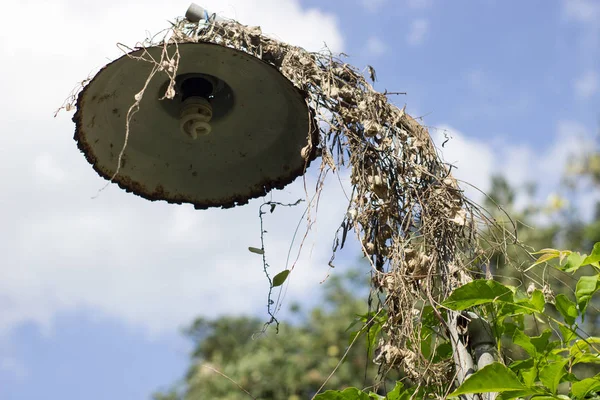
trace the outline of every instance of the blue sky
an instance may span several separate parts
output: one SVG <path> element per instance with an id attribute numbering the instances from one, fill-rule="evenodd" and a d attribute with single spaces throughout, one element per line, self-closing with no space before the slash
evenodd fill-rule
<path id="1" fill-rule="evenodd" d="M 185 374 L 189 346 L 178 332 L 196 316 L 249 313 L 263 316 L 267 285 L 260 260 L 246 249 L 258 245 L 257 201 L 236 210 L 198 212 L 189 207 L 147 202 L 111 186 L 96 197 L 103 184 L 75 147 L 70 113 L 51 118 L 74 84 L 119 54 L 115 42 L 131 44 L 144 38 L 146 30 L 155 32 L 165 27 L 165 20 L 184 14 L 188 2 L 58 0 L 50 5 L 38 0 L 25 0 L 4 6 L 0 22 L 1 69 L 0 86 L 6 91 L 0 100 L 0 163 L 5 195 L 0 198 L 0 250 L 4 256 L 0 269 L 0 399 L 143 399 Z M 409 92 L 393 99 L 428 126 L 437 141 L 444 131 L 453 138 L 443 150 L 445 159 L 456 164 L 458 176 L 485 189 L 491 173 L 502 172 L 516 185 L 542 177 L 541 199 L 555 190 L 565 158 L 597 133 L 600 121 L 600 2 L 593 0 L 533 1 L 351 0 L 345 1 L 287 0 L 209 1 L 200 5 L 249 25 L 261 25 L 264 31 L 292 43 L 318 50 L 324 40 L 334 49 L 349 54 L 348 62 L 361 68 L 371 64 L 377 71 L 376 89 Z M 306 248 L 290 277 L 286 301 L 303 300 L 306 293 L 319 293 L 319 282 L 327 276 L 330 242 L 344 212 L 339 207 L 342 196 L 334 184 L 325 194 L 318 220 L 319 229 L 310 233 Z M 283 269 L 292 234 L 289 227 L 300 219 L 301 210 L 285 210 L 267 223 L 269 257 L 274 268 Z M 302 196 L 298 181 L 273 197 L 285 202 Z M 357 252 L 348 251 L 337 264 L 353 264 Z M 29 29 L 31 9 L 41 18 L 38 29 Z M 587 208 L 599 193 L 582 196 L 580 205 Z"/>

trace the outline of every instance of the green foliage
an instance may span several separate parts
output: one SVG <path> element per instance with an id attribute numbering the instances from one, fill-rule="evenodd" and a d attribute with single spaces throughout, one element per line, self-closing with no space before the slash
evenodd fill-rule
<path id="1" fill-rule="evenodd" d="M 503 393 L 501 398 L 505 399 L 535 395 L 532 399 L 554 399 L 558 398 L 583 399 L 596 396 L 595 392 L 600 390 L 600 378 L 596 376 L 592 377 L 578 377 L 572 373 L 575 364 L 592 364 L 600 362 L 600 338 L 583 337 L 578 330 L 577 323 L 583 322 L 590 301 L 600 288 L 597 275 L 579 277 L 575 292 L 575 303 L 562 293 L 554 297 L 554 305 L 562 317 L 562 321 L 544 313 L 544 307 L 540 307 L 539 295 L 534 291 L 527 297 L 519 294 L 515 288 L 483 281 L 474 281 L 456 290 L 444 305 L 458 310 L 463 308 L 466 300 L 464 296 L 471 295 L 471 304 L 490 304 L 500 324 L 506 325 L 500 331 L 505 334 L 512 332 L 511 343 L 523 349 L 526 354 L 525 358 L 514 361 L 506 367 L 498 362 L 485 367 L 468 378 L 452 395 L 471 393 L 496 392 Z M 568 251 L 570 257 L 560 257 L 561 252 L 546 248 L 536 262 L 543 258 L 548 262 L 548 254 L 556 255 L 555 259 L 563 260 L 555 268 L 574 273 L 580 268 L 598 262 L 594 257 L 585 257 Z M 533 313 L 538 320 L 555 329 L 547 329 L 537 336 L 533 336 L 516 327 L 512 321 L 519 314 L 523 315 Z M 493 290 L 484 289 L 478 295 L 474 288 L 493 288 Z M 564 393 L 559 393 L 560 383 L 565 383 Z M 592 255 L 600 246 L 596 243 Z M 561 332 L 560 336 L 554 335 L 556 331 Z"/>
<path id="2" fill-rule="evenodd" d="M 597 291 L 599 287 L 598 280 L 598 275 L 593 276 L 582 276 L 577 283 L 575 294 L 579 310 L 583 320 L 585 312 L 593 294 Z"/>
<path id="3" fill-rule="evenodd" d="M 527 227 L 530 220 L 547 211 L 542 207 L 533 205 L 518 213 L 512 206 L 518 193 L 501 178 L 495 178 L 492 187 L 492 201 L 487 205 L 496 220 L 509 222 L 505 214 L 496 204 L 501 204 L 513 217 L 521 241 L 534 248 L 544 248 L 536 253 L 528 253 L 516 246 L 496 252 L 491 243 L 492 258 L 479 261 L 500 277 L 495 280 L 479 279 L 457 288 L 439 307 L 423 306 L 418 316 L 420 332 L 406 344 L 407 348 L 419 348 L 423 356 L 432 361 L 452 360 L 452 345 L 447 339 L 439 317 L 446 320 L 450 312 L 473 313 L 490 322 L 501 359 L 475 372 L 456 389 L 449 381 L 445 387 L 412 387 L 409 378 L 396 382 L 394 389 L 386 393 L 381 389 L 392 385 L 382 385 L 376 393 L 371 390 L 377 371 L 372 361 L 384 324 L 388 322 L 388 314 L 369 312 L 355 291 L 364 286 L 339 279 L 330 279 L 324 304 L 308 312 L 297 312 L 298 324 L 282 323 L 279 335 L 255 335 L 262 330 L 263 321 L 254 318 L 224 317 L 213 320 L 198 319 L 187 333 L 195 341 L 194 362 L 183 384 L 183 389 L 155 395 L 157 400 L 196 400 L 208 398 L 234 400 L 250 398 L 236 384 L 258 399 L 275 399 L 292 400 L 309 399 L 316 395 L 315 400 L 341 399 L 416 400 L 431 398 L 434 392 L 441 399 L 454 390 L 449 397 L 488 392 L 499 393 L 498 399 L 585 399 L 600 398 L 600 375 L 596 375 L 600 366 L 600 326 L 596 326 L 598 291 L 600 287 L 600 241 L 600 222 L 585 224 L 575 218 L 561 216 L 556 223 L 534 230 Z M 273 287 L 282 285 L 287 279 L 287 270 L 273 277 Z M 544 247 L 556 245 L 558 238 L 574 250 L 558 250 Z M 526 276 L 538 277 L 538 285 L 527 288 Z M 338 369 L 321 392 L 317 392 L 340 361 Z M 248 248 L 252 253 L 263 254 L 260 248 Z M 576 251 L 593 247 L 589 255 Z M 355 344 L 344 357 L 344 352 L 355 339 Z"/>
<path id="4" fill-rule="evenodd" d="M 329 390 L 316 396 L 314 400 L 411 400 L 414 390 L 405 389 L 402 382 L 397 382 L 395 388 L 384 396 L 382 396 L 372 392 L 365 392 L 355 388 L 348 388 L 341 391 L 335 390 Z"/>
<path id="5" fill-rule="evenodd" d="M 595 244 L 591 254 L 585 258 L 583 262 L 582 263 L 583 265 L 588 264 L 592 264 L 596 266 L 594 267 L 599 267 L 598 263 L 600 260 L 600 242 Z"/>
<path id="6" fill-rule="evenodd" d="M 555 301 L 555 307 L 560 313 L 563 317 L 566 323 L 571 326 L 574 324 L 579 314 L 577 307 L 577 304 L 568 299 L 566 295 L 562 294 L 557 294 Z"/>
<path id="7" fill-rule="evenodd" d="M 490 392 L 494 392 L 519 391 L 520 397 L 526 393 L 536 393 L 521 382 L 515 373 L 501 363 L 495 362 L 472 374 L 457 390 L 450 394 L 450 398 L 464 394 Z"/>
<path id="8" fill-rule="evenodd" d="M 476 280 L 455 290 L 442 305 L 454 310 L 461 311 L 473 306 L 496 302 L 507 301 L 513 298 L 512 290 L 497 282 L 492 280 Z"/>
<path id="9" fill-rule="evenodd" d="M 273 277 L 272 286 L 275 287 L 281 286 L 284 283 L 288 276 L 290 272 L 290 270 L 284 270 Z"/>
<path id="10" fill-rule="evenodd" d="M 600 380 L 597 376 L 592 378 L 587 378 L 582 380 L 578 382 L 573 383 L 572 387 L 572 391 L 571 395 L 572 395 L 574 399 L 583 399 L 591 393 L 600 390 Z"/>
<path id="11" fill-rule="evenodd" d="M 508 343 L 522 349 L 522 357 L 507 363 L 495 362 L 484 367 L 467 378 L 449 397 L 480 393 L 499 393 L 498 399 L 530 398 L 535 400 L 554 399 L 582 399 L 600 398 L 600 375 L 582 376 L 575 371 L 575 366 L 600 364 L 600 338 L 583 335 L 578 325 L 583 323 L 589 304 L 600 289 L 598 274 L 580 276 L 574 292 L 575 302 L 563 294 L 545 296 L 543 292 L 535 289 L 523 294 L 517 287 L 505 285 L 493 280 L 475 280 L 454 290 L 441 307 L 459 312 L 468 310 L 486 316 L 496 328 L 494 333 L 499 343 Z M 600 246 L 598 242 L 589 257 L 573 252 L 548 249 L 535 253 L 541 256 L 534 262 L 539 264 L 557 260 L 556 269 L 574 274 L 589 266 L 596 268 Z M 378 399 L 382 397 L 352 388 L 341 391 L 329 391 L 316 398 L 320 400 L 333 399 Z M 524 318 L 530 316 L 547 328 L 536 335 L 525 329 Z M 424 393 L 438 392 L 440 388 L 421 388 L 422 393 L 415 393 L 403 387 L 400 393 L 414 399 L 424 399 Z M 546 310 L 549 303 L 559 312 L 557 317 Z M 446 355 L 450 350 L 444 342 Z"/>
<path id="12" fill-rule="evenodd" d="M 315 397 L 315 400 L 348 400 L 353 399 L 360 400 L 370 400 L 372 397 L 366 393 L 356 388 L 348 388 L 341 391 L 333 390 L 329 390 Z"/>
<path id="13" fill-rule="evenodd" d="M 176 398 L 172 392 L 156 399 L 193 400 L 205 398 L 242 399 L 248 396 L 223 377 L 205 370 L 206 366 L 219 370 L 257 398 L 298 400 L 312 397 L 342 357 L 343 349 L 355 339 L 362 339 L 359 351 L 350 352 L 329 383 L 329 388 L 316 396 L 314 400 L 394 400 L 425 399 L 428 393 L 448 392 L 450 388 L 410 388 L 400 382 L 386 394 L 359 389 L 364 386 L 364 371 L 375 348 L 381 327 L 387 320 L 387 315 L 366 312 L 347 286 L 342 281 L 334 279 L 330 284 L 325 307 L 313 309 L 304 328 L 283 324 L 280 335 L 252 340 L 252 334 L 260 330 L 260 321 L 252 319 L 224 318 L 213 321 L 197 320 L 188 333 L 198 341 L 195 356 L 198 360 L 188 375 L 186 391 Z M 595 272 L 600 245 L 596 245 L 589 256 L 575 252 L 544 249 L 533 263 L 544 264 L 552 261 L 554 269 L 573 275 L 591 267 L 594 273 L 580 276 L 571 295 L 560 293 L 554 296 L 536 288 L 524 293 L 520 288 L 491 280 L 475 280 L 456 289 L 436 311 L 475 312 L 491 321 L 501 354 L 503 346 L 512 346 L 521 350 L 519 358 L 492 363 L 475 372 L 448 396 L 455 398 L 470 394 L 492 392 L 500 394 L 498 399 L 593 399 L 600 390 L 600 376 L 580 374 L 577 368 L 581 365 L 600 365 L 600 338 L 584 336 L 578 326 L 584 322 L 589 306 L 600 288 L 598 276 Z M 437 361 L 452 358 L 452 347 L 449 342 L 441 340 L 435 329 L 437 312 L 429 305 L 421 310 L 421 348 L 425 356 Z M 533 318 L 544 329 L 535 334 L 525 322 L 525 318 Z M 355 320 L 347 327 L 349 319 Z"/>
<path id="14" fill-rule="evenodd" d="M 207 399 L 246 400 L 251 398 L 235 384 L 238 384 L 258 399 L 290 400 L 311 399 L 340 361 L 340 365 L 324 389 L 372 386 L 375 382 L 378 367 L 371 362 L 378 331 L 385 319 L 380 314 L 375 320 L 368 312 L 365 300 L 367 293 L 367 278 L 354 273 L 344 277 L 332 276 L 325 285 L 325 296 L 322 303 L 310 310 L 304 310 L 294 306 L 295 313 L 287 319 L 296 319 L 295 324 L 282 322 L 278 334 L 270 330 L 262 334 L 264 322 L 258 318 L 224 316 L 213 320 L 197 319 L 185 333 L 194 341 L 193 363 L 175 398 L 173 392 L 155 395 L 162 400 L 202 400 Z M 343 355 L 352 341 L 353 335 L 358 337 L 346 356 Z M 349 328 L 348 323 L 356 319 L 354 326 Z M 369 355 L 367 346 L 372 347 Z M 391 379 L 390 388 L 395 383 Z"/>

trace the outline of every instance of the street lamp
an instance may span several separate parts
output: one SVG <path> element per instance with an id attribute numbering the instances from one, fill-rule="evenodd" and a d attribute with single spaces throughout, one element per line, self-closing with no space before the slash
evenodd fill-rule
<path id="1" fill-rule="evenodd" d="M 303 94 L 273 66 L 242 51 L 213 43 L 201 42 L 177 44 L 179 61 L 174 84 L 175 93 L 172 99 L 161 99 L 171 82 L 166 74 L 158 74 L 146 82 L 154 66 L 140 57 L 160 60 L 164 47 L 154 46 L 136 50 L 117 59 L 99 71 L 79 95 L 75 117 L 77 145 L 99 175 L 116 183 L 122 188 L 150 200 L 164 200 L 170 203 L 192 203 L 196 208 L 221 207 L 226 208 L 247 203 L 249 199 L 262 196 L 272 189 L 282 188 L 303 173 L 315 154 L 316 146 L 311 146 L 308 153 L 301 151 L 310 143 L 317 143 L 317 130 Z M 145 90 L 137 111 L 128 122 L 128 111 L 141 87 Z M 166 51 L 176 51 L 173 43 Z M 128 136 L 123 135 L 128 123 Z"/>
<path id="2" fill-rule="evenodd" d="M 241 205 L 276 188 L 282 188 L 304 172 L 319 150 L 321 165 L 314 200 L 308 205 L 315 208 L 328 171 L 348 170 L 352 186 L 347 206 L 341 205 L 342 220 L 332 251 L 342 248 L 350 230 L 359 235 L 361 250 L 372 266 L 372 286 L 385 294 L 386 321 L 380 327 L 384 334 L 378 346 L 378 359 L 388 370 L 401 367 L 414 382 L 444 385 L 456 376 L 459 384 L 475 370 L 471 351 L 477 354 L 479 368 L 493 360 L 493 337 L 484 334 L 487 327 L 477 316 L 438 311 L 440 303 L 456 288 L 473 278 L 472 259 L 478 250 L 476 235 L 483 212 L 465 197 L 447 164 L 441 158 L 427 130 L 386 97 L 400 92 L 377 92 L 362 73 L 328 52 L 314 53 L 264 36 L 259 28 L 219 19 L 194 4 L 161 43 L 136 48 L 103 68 L 79 93 L 75 115 L 77 144 L 97 172 L 124 189 L 148 199 L 191 204 L 200 209 Z M 437 333 L 453 346 L 457 374 L 448 370 L 445 358 L 433 363 L 422 353 L 420 328 L 426 317 L 414 318 L 427 303 L 441 328 Z M 463 340 L 467 335 L 478 336 L 475 340 Z"/>

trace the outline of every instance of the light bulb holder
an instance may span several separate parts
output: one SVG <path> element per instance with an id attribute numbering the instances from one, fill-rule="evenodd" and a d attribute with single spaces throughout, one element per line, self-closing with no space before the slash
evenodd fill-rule
<path id="1" fill-rule="evenodd" d="M 184 135 L 195 140 L 200 136 L 205 136 L 211 133 L 212 127 L 208 122 L 212 119 L 212 107 L 207 99 L 199 96 L 195 96 L 193 97 L 189 97 L 183 101 L 180 116 L 180 129 Z"/>

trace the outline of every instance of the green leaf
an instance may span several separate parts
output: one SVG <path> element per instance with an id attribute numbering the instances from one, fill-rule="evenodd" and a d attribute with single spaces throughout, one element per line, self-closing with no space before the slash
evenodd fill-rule
<path id="1" fill-rule="evenodd" d="M 459 388 L 449 395 L 449 397 L 472 393 L 503 392 L 517 390 L 524 390 L 528 389 L 518 378 L 515 373 L 502 364 L 497 362 L 488 365 L 476 372 L 463 382 Z"/>
<path id="2" fill-rule="evenodd" d="M 573 365 L 582 363 L 595 364 L 600 364 L 600 356 L 597 354 L 591 354 L 587 353 L 585 354 L 581 354 L 577 356 L 573 359 Z"/>
<path id="3" fill-rule="evenodd" d="M 554 254 L 557 256 L 559 255 L 560 251 L 556 249 L 550 248 L 544 248 L 544 249 L 531 253 L 532 254 Z"/>
<path id="4" fill-rule="evenodd" d="M 353 320 L 345 330 L 345 332 L 347 332 L 351 329 L 358 324 L 362 322 L 361 318 L 358 317 Z"/>
<path id="5" fill-rule="evenodd" d="M 545 299 L 543 293 L 543 292 L 538 289 L 535 289 L 532 293 L 530 302 L 539 313 L 543 312 L 545 304 Z"/>
<path id="6" fill-rule="evenodd" d="M 524 384 L 527 386 L 533 386 L 537 378 L 538 372 L 537 374 L 537 370 L 536 366 L 531 368 L 520 371 L 520 375 L 522 376 Z"/>
<path id="7" fill-rule="evenodd" d="M 568 344 L 573 340 L 577 338 L 577 334 L 571 329 L 568 328 L 561 325 L 558 326 L 563 338 L 563 341 L 567 344 Z"/>
<path id="8" fill-rule="evenodd" d="M 248 250 L 253 253 L 257 254 L 262 255 L 264 254 L 264 250 L 259 248 L 252 247 L 248 247 Z"/>
<path id="9" fill-rule="evenodd" d="M 358 321 L 369 325 L 365 330 L 365 325 L 358 330 L 351 333 L 349 340 L 349 344 L 355 341 L 356 337 L 359 336 L 366 335 L 367 339 L 367 349 L 370 355 L 372 351 L 374 351 L 378 342 L 380 330 L 387 319 L 385 314 L 377 313 L 380 315 L 378 316 L 371 313 L 366 313 L 365 315 L 357 315 Z M 347 330 L 351 329 L 356 323 L 352 323 Z"/>
<path id="10" fill-rule="evenodd" d="M 588 394 L 593 391 L 596 391 L 600 389 L 600 380 L 595 377 L 591 378 L 584 379 L 578 382 L 573 383 L 571 387 L 571 396 L 577 398 L 582 399 Z"/>
<path id="11" fill-rule="evenodd" d="M 564 382 L 569 382 L 573 383 L 574 382 L 578 382 L 579 380 L 574 374 L 570 373 L 566 373 L 563 378 L 561 383 Z"/>
<path id="12" fill-rule="evenodd" d="M 576 304 L 568 299 L 564 294 L 560 294 L 556 296 L 555 306 L 560 313 L 563 317 L 565 321 L 568 325 L 573 325 L 579 315 Z"/>
<path id="13" fill-rule="evenodd" d="M 385 398 L 387 400 L 410 400 L 411 398 L 411 394 L 412 393 L 405 389 L 404 390 L 404 386 L 402 382 L 397 382 L 395 388 L 390 392 L 388 392 Z"/>
<path id="14" fill-rule="evenodd" d="M 597 355 L 599 350 L 597 350 L 600 346 L 600 337 L 587 337 L 589 338 L 579 340 L 573 343 L 573 344 L 570 348 L 570 355 L 576 359 L 586 354 L 590 354 Z"/>
<path id="15" fill-rule="evenodd" d="M 284 270 L 273 277 L 272 286 L 275 287 L 281 286 L 284 283 L 288 276 L 290 272 L 290 270 Z"/>
<path id="16" fill-rule="evenodd" d="M 543 253 L 531 266 L 524 270 L 525 273 L 537 265 L 551 260 L 560 256 L 560 251 L 552 249 L 544 249 L 544 250 L 531 254 L 536 254 Z"/>
<path id="17" fill-rule="evenodd" d="M 519 329 L 515 329 L 513 336 L 513 343 L 523 348 L 530 356 L 535 357 L 539 353 L 544 353 L 556 347 L 556 343 L 553 342 L 552 346 L 549 345 L 549 340 L 552 335 L 552 331 L 549 329 L 545 330 L 541 335 L 532 337 L 526 334 Z"/>
<path id="18" fill-rule="evenodd" d="M 541 369 L 539 373 L 539 377 L 541 381 L 552 393 L 552 394 L 556 394 L 557 389 L 560 382 L 562 378 L 566 372 L 564 368 L 568 361 L 569 360 L 563 360 L 558 362 L 552 363 L 545 366 Z"/>
<path id="19" fill-rule="evenodd" d="M 425 335 L 427 336 L 421 338 L 420 342 L 421 354 L 427 359 L 431 356 L 432 350 L 432 339 L 433 341 L 432 335 Z"/>
<path id="20" fill-rule="evenodd" d="M 526 294 L 522 294 L 518 290 L 514 295 L 514 299 L 512 303 L 506 303 L 509 307 L 513 307 L 512 313 L 519 313 L 532 314 L 537 311 L 537 306 L 532 303 L 530 298 Z"/>
<path id="21" fill-rule="evenodd" d="M 435 326 L 438 324 L 438 320 L 436 316 L 436 314 L 433 307 L 429 305 L 428 305 L 424 307 L 423 307 L 420 318 L 422 327 L 427 330 L 431 330 L 431 328 L 429 327 Z"/>
<path id="22" fill-rule="evenodd" d="M 370 396 L 356 388 L 352 387 L 353 388 L 348 388 L 342 391 L 328 390 L 316 396 L 314 400 L 371 400 Z"/>
<path id="23" fill-rule="evenodd" d="M 586 256 L 576 252 L 572 252 L 567 258 L 567 260 L 565 264 L 561 269 L 566 272 L 574 272 L 578 270 L 583 264 L 583 262 Z"/>
<path id="24" fill-rule="evenodd" d="M 497 301 L 506 301 L 511 302 L 513 299 L 513 293 L 509 288 L 493 280 L 476 280 L 455 289 L 452 293 L 442 304 L 452 310 L 461 311 L 473 306 L 490 303 Z"/>
<path id="25" fill-rule="evenodd" d="M 437 347 L 435 351 L 435 355 L 433 361 L 435 363 L 439 362 L 443 360 L 448 359 L 453 355 L 453 351 L 451 343 L 445 342 L 443 343 L 442 343 Z"/>
<path id="26" fill-rule="evenodd" d="M 535 346 L 531 342 L 530 336 L 525 335 L 520 329 L 516 329 L 513 336 L 513 343 L 523 348 L 530 356 L 534 357 L 537 352 Z"/>
<path id="27" fill-rule="evenodd" d="M 549 346 L 549 340 L 552 335 L 552 331 L 550 329 L 546 329 L 541 335 L 530 338 L 531 342 L 535 347 L 536 351 L 540 353 L 544 353 L 550 350 L 556 346 Z"/>
<path id="28" fill-rule="evenodd" d="M 377 324 L 373 324 L 370 328 L 365 331 L 365 333 L 367 336 L 367 348 L 368 354 L 373 354 L 377 346 L 379 338 L 379 335 L 382 328 L 382 324 L 376 323 Z"/>
<path id="29" fill-rule="evenodd" d="M 524 330 L 525 328 L 525 323 L 524 321 L 525 317 L 524 315 L 519 313 L 520 314 L 513 314 L 511 317 L 511 318 L 513 322 L 519 329 Z M 506 304 L 506 306 L 510 306 L 510 304 Z M 509 308 L 511 307 L 506 307 Z"/>
<path id="30" fill-rule="evenodd" d="M 530 359 L 523 360 L 519 360 L 512 363 L 509 366 L 511 370 L 517 372 L 523 369 L 527 369 L 533 367 L 534 363 L 534 359 L 532 358 L 528 358 Z"/>
<path id="31" fill-rule="evenodd" d="M 509 337 L 515 336 L 514 335 L 515 330 L 519 328 L 515 323 L 511 322 L 505 322 L 501 325 L 502 329 L 502 333 Z"/>
<path id="32" fill-rule="evenodd" d="M 596 263 L 600 261 L 600 242 L 599 242 L 595 244 L 593 248 L 592 253 L 583 260 L 582 265 L 586 265 Z"/>
<path id="33" fill-rule="evenodd" d="M 575 293 L 577 301 L 583 322 L 585 312 L 588 304 L 591 299 L 593 295 L 599 288 L 598 283 L 598 275 L 593 276 L 582 276 L 577 283 Z"/>
<path id="34" fill-rule="evenodd" d="M 520 391 L 507 391 L 499 394 L 496 398 L 496 400 L 506 400 L 517 399 L 521 400 L 524 398 L 536 393 L 540 393 L 539 389 L 531 388 L 526 390 Z"/>

